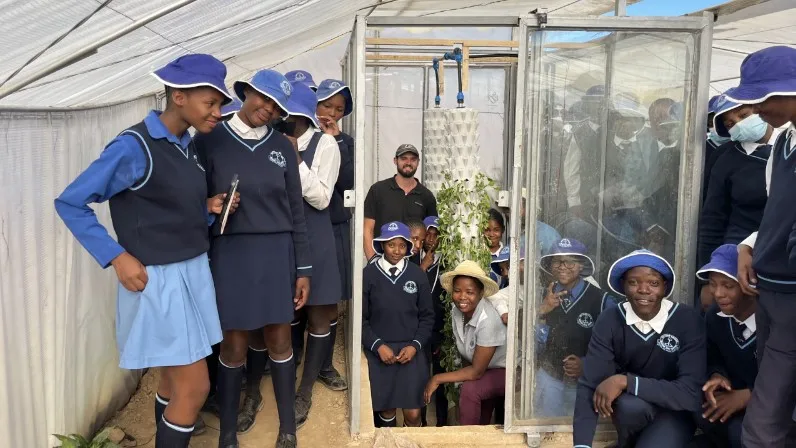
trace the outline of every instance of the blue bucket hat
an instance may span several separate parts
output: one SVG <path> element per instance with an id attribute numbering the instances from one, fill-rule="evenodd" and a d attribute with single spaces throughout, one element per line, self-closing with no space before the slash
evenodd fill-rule
<path id="1" fill-rule="evenodd" d="M 339 93 L 343 95 L 345 99 L 344 117 L 348 115 L 353 111 L 353 101 L 350 89 L 344 82 L 332 79 L 325 79 L 318 85 L 317 92 L 318 102 L 324 101 Z"/>
<path id="2" fill-rule="evenodd" d="M 715 113 L 716 111 L 716 105 L 718 101 L 722 96 L 723 95 L 716 95 L 712 97 L 711 97 L 708 103 L 708 114 Z"/>
<path id="3" fill-rule="evenodd" d="M 611 289 L 617 294 L 624 297 L 624 288 L 622 284 L 622 279 L 625 273 L 631 269 L 637 267 L 647 267 L 655 270 L 661 274 L 666 281 L 667 285 L 664 298 L 668 298 L 671 294 L 675 283 L 675 275 L 672 266 L 662 257 L 646 249 L 643 249 L 634 251 L 629 254 L 618 259 L 610 268 L 608 277 L 608 282 Z"/>
<path id="4" fill-rule="evenodd" d="M 439 218 L 436 216 L 427 216 L 423 221 L 423 223 L 426 229 L 427 230 L 432 227 L 438 230 L 439 230 L 439 223 L 438 225 Z"/>
<path id="5" fill-rule="evenodd" d="M 287 117 L 286 106 L 291 95 L 293 89 L 290 83 L 283 75 L 276 71 L 268 69 L 257 71 L 252 78 L 248 81 L 241 80 L 234 83 L 234 89 L 237 96 L 241 101 L 245 101 L 245 87 L 248 86 L 275 102 L 283 111 L 282 117 Z"/>
<path id="6" fill-rule="evenodd" d="M 173 88 L 185 89 L 205 86 L 214 88 L 225 96 L 223 105 L 229 103 L 233 98 L 227 89 L 225 83 L 227 72 L 226 66 L 213 56 L 205 54 L 188 54 L 179 57 L 161 68 L 151 73 L 160 83 Z"/>
<path id="7" fill-rule="evenodd" d="M 591 87 L 586 91 L 584 95 L 584 99 L 589 100 L 593 100 L 591 101 L 602 99 L 605 95 L 605 87 L 602 85 L 596 85 Z"/>
<path id="8" fill-rule="evenodd" d="M 300 70 L 293 70 L 284 74 L 290 83 L 300 83 L 305 85 L 314 91 L 318 88 L 312 76 L 308 71 Z"/>
<path id="9" fill-rule="evenodd" d="M 374 238 L 373 243 L 373 249 L 378 254 L 383 254 L 383 248 L 381 243 L 397 238 L 402 238 L 407 242 L 406 257 L 410 256 L 412 252 L 413 244 L 410 237 L 411 233 L 409 227 L 403 223 L 395 221 L 384 224 L 381 227 L 381 232 L 379 237 Z"/>
<path id="10" fill-rule="evenodd" d="M 735 102 L 743 104 L 756 104 L 761 103 L 772 96 L 796 96 L 796 48 L 785 46 L 774 46 L 752 53 L 745 58 L 740 68 L 741 76 L 740 85 L 727 91 L 725 95 Z"/>
<path id="11" fill-rule="evenodd" d="M 725 113 L 738 108 L 743 105 L 732 101 L 725 95 L 721 95 L 717 100 L 714 107 L 715 108 L 714 112 L 713 123 L 717 135 L 729 138 L 730 136 L 729 131 L 724 124 L 722 119 L 720 119 L 721 115 Z"/>
<path id="12" fill-rule="evenodd" d="M 317 95 L 309 87 L 302 83 L 292 83 L 293 92 L 288 101 L 286 111 L 289 116 L 301 116 L 310 119 L 316 128 L 320 128 L 316 114 L 317 100 Z"/>
<path id="13" fill-rule="evenodd" d="M 579 276 L 586 277 L 590 276 L 595 272 L 595 267 L 593 262 L 587 254 L 587 249 L 584 244 L 574 239 L 563 238 L 549 248 L 546 254 L 540 258 L 540 266 L 548 273 L 552 272 L 550 266 L 553 257 L 558 256 L 571 256 L 580 258 L 583 265 L 583 269 Z"/>
<path id="14" fill-rule="evenodd" d="M 242 105 L 241 101 L 235 98 L 230 102 L 221 108 L 221 113 L 222 117 L 226 117 L 230 115 L 234 114 L 239 111 Z"/>
<path id="15" fill-rule="evenodd" d="M 708 281 L 710 272 L 718 272 L 736 281 L 737 283 L 738 248 L 736 244 L 725 244 L 720 246 L 712 252 L 710 261 L 696 272 L 696 277 L 701 280 Z"/>
<path id="16" fill-rule="evenodd" d="M 502 275 L 501 274 L 499 265 L 501 262 L 510 261 L 510 246 L 504 246 L 491 262 L 490 266 L 492 271 L 498 276 Z M 525 247 L 524 243 L 521 243 L 520 248 L 520 261 L 525 260 Z"/>

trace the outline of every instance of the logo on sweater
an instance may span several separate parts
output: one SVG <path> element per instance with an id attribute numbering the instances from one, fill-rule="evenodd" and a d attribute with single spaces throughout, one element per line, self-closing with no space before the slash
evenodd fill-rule
<path id="1" fill-rule="evenodd" d="M 593 327 L 594 325 L 594 320 L 591 314 L 587 313 L 582 313 L 578 316 L 577 321 L 578 325 L 579 325 L 584 328 L 588 329 Z"/>
<path id="2" fill-rule="evenodd" d="M 410 280 L 406 282 L 403 288 L 403 290 L 407 293 L 411 294 L 415 294 L 417 291 L 417 286 L 415 282 Z"/>
<path id="3" fill-rule="evenodd" d="M 290 84 L 288 80 L 285 80 L 281 81 L 280 86 L 283 92 L 286 96 L 290 96 L 292 89 Z"/>
<path id="4" fill-rule="evenodd" d="M 294 80 L 297 81 L 302 81 L 306 79 L 306 77 L 303 72 L 299 72 L 295 74 Z"/>
<path id="5" fill-rule="evenodd" d="M 201 164 L 199 160 L 197 155 L 195 154 L 194 153 L 193 158 L 194 160 L 199 169 L 200 169 L 204 172 L 205 170 Z"/>
<path id="6" fill-rule="evenodd" d="M 284 168 L 286 165 L 286 161 L 282 153 L 276 151 L 272 151 L 269 155 L 269 160 L 281 168 Z"/>
<path id="7" fill-rule="evenodd" d="M 662 334 L 658 339 L 657 344 L 661 349 L 669 353 L 673 353 L 679 350 L 680 346 L 678 338 L 670 334 Z"/>

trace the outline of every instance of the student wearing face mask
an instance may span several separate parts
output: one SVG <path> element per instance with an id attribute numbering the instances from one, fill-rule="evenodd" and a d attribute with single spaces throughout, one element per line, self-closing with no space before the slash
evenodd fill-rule
<path id="1" fill-rule="evenodd" d="M 707 135 L 704 157 L 702 191 L 702 198 L 704 203 L 711 171 L 719 155 L 723 153 L 719 148 L 732 141 L 729 136 L 720 136 L 716 131 L 714 124 L 714 119 L 716 111 L 716 106 L 721 95 L 716 95 L 711 98 L 708 104 Z"/>
<path id="2" fill-rule="evenodd" d="M 722 96 L 718 101 L 714 119 L 716 132 L 720 136 L 729 136 L 733 142 L 727 145 L 725 153 L 718 159 L 713 167 L 709 181 L 700 219 L 698 261 L 700 265 L 707 263 L 712 252 L 722 244 L 738 244 L 759 227 L 767 200 L 765 174 L 766 166 L 773 143 L 779 135 L 779 131 L 763 121 L 754 111 L 752 105 L 743 105 L 733 102 Z"/>

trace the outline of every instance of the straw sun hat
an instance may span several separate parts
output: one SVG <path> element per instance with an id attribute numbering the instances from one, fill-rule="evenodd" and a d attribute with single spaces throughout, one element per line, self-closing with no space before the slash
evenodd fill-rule
<path id="1" fill-rule="evenodd" d="M 490 278 L 486 274 L 478 264 L 472 261 L 467 260 L 462 262 L 452 271 L 447 272 L 442 275 L 440 279 L 442 287 L 449 293 L 452 293 L 453 281 L 456 277 L 461 276 L 470 277 L 480 282 L 483 286 L 483 297 L 489 297 L 497 293 L 499 289 L 497 284 Z"/>

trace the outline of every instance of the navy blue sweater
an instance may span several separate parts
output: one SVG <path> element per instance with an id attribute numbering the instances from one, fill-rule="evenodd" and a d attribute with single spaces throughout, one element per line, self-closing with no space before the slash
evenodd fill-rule
<path id="1" fill-rule="evenodd" d="M 772 173 L 768 199 L 754 249 L 753 266 L 757 274 L 759 288 L 786 293 L 796 293 L 796 207 L 793 200 L 793 193 L 796 188 L 796 158 L 791 147 L 794 137 L 787 131 L 780 134 L 772 152 Z"/>
<path id="2" fill-rule="evenodd" d="M 350 210 L 344 206 L 344 191 L 354 189 L 354 139 L 346 133 L 340 133 L 336 138 L 340 152 L 341 158 L 338 178 L 334 187 L 329 207 L 332 224 L 339 224 L 350 220 L 352 215 Z"/>
<path id="3" fill-rule="evenodd" d="M 713 305 L 707 312 L 706 317 L 708 369 L 708 376 L 718 373 L 729 380 L 734 390 L 752 389 L 758 370 L 757 360 L 755 356 L 756 344 L 756 334 L 752 334 L 748 339 L 744 339 L 741 333 L 733 325 L 734 321 L 733 317 L 724 317 L 717 315 L 719 309 L 717 305 Z"/>
<path id="4" fill-rule="evenodd" d="M 702 210 L 699 227 L 699 266 L 703 265 L 710 260 L 710 254 L 722 244 L 737 244 L 759 228 L 767 200 L 765 180 L 765 169 L 771 147 L 763 144 L 749 156 L 738 142 L 733 144 L 722 146 L 724 153 L 716 162 L 712 169 Z"/>
<path id="5" fill-rule="evenodd" d="M 583 366 L 583 374 L 579 380 L 573 425 L 573 445 L 587 447 L 592 445 L 598 418 L 593 406 L 593 393 L 601 382 L 615 374 L 627 375 L 627 392 L 662 408 L 679 411 L 697 411 L 701 409 L 702 399 L 702 388 L 706 375 L 706 348 L 704 322 L 694 309 L 676 303 L 670 311 L 662 335 L 653 331 L 643 336 L 635 327 L 626 325 L 624 306 L 620 304 L 603 311 L 595 324 Z"/>

